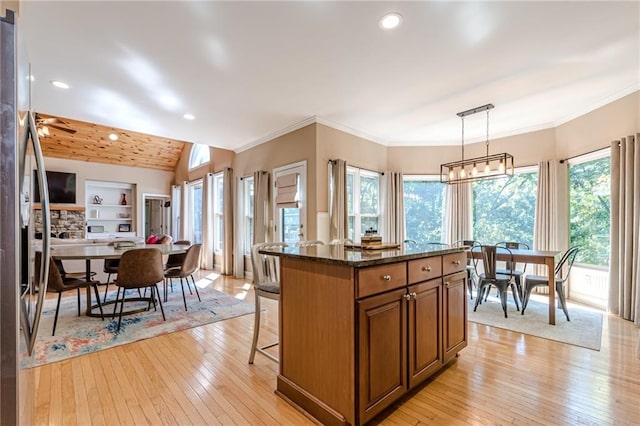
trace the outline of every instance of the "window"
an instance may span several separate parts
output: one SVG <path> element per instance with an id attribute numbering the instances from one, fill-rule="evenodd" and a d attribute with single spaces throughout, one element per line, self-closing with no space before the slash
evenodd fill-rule
<path id="1" fill-rule="evenodd" d="M 607 149 L 604 157 L 595 159 L 591 156 L 571 160 L 569 164 L 569 198 L 570 220 L 570 246 L 581 247 L 576 258 L 576 263 L 605 267 L 609 267 L 610 241 L 610 155 Z"/>
<path id="2" fill-rule="evenodd" d="M 203 185 L 201 180 L 193 182 L 189 186 L 189 191 L 190 195 L 189 198 L 190 206 L 189 211 L 191 214 L 190 222 L 191 228 L 191 240 L 193 244 L 198 244 L 202 243 L 202 229 Z"/>
<path id="3" fill-rule="evenodd" d="M 378 173 L 355 168 L 351 167 L 347 167 L 347 199 L 348 221 L 348 238 L 358 243 L 367 230 L 372 229 L 381 235 L 379 211 L 380 213 L 380 201 L 379 196 L 380 176 Z"/>
<path id="4" fill-rule="evenodd" d="M 244 251 L 244 255 L 250 255 L 250 251 L 253 244 L 254 236 L 254 219 L 253 215 L 254 207 L 253 209 L 254 201 L 254 181 L 253 177 L 246 177 L 242 180 L 243 190 L 243 200 L 242 209 L 243 207 Z"/>
<path id="5" fill-rule="evenodd" d="M 403 197 L 404 201 L 405 221 L 406 238 L 418 242 L 416 243 L 443 242 L 444 197 L 446 185 L 440 182 L 439 176 L 405 176 L 403 180 L 404 192 Z"/>
<path id="6" fill-rule="evenodd" d="M 213 176 L 213 206 L 214 224 L 213 222 L 214 230 L 214 251 L 218 252 L 222 251 L 224 231 L 223 203 L 224 195 L 224 178 L 222 173 L 219 173 Z"/>
<path id="7" fill-rule="evenodd" d="M 494 244 L 506 241 L 511 241 L 525 243 L 533 248 L 533 236 L 538 175 L 537 167 L 516 169 L 515 176 L 474 182 L 473 187 L 473 239 L 486 244 Z"/>
<path id="8" fill-rule="evenodd" d="M 198 144 L 194 144 L 191 151 L 189 162 L 189 169 L 194 169 L 202 165 L 210 162 L 210 148 L 208 145 Z"/>

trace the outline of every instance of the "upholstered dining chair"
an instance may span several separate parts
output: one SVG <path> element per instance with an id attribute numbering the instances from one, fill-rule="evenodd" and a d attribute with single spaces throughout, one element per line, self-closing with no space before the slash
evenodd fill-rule
<path id="1" fill-rule="evenodd" d="M 482 300 L 482 296 L 486 288 L 493 286 L 497 287 L 505 318 L 508 318 L 507 313 L 507 291 L 511 286 L 512 295 L 518 311 L 520 310 L 518 302 L 518 297 L 514 282 L 512 281 L 513 277 L 512 273 L 506 274 L 497 274 L 497 257 L 499 252 L 504 252 L 512 259 L 511 250 L 507 248 L 484 245 L 472 247 L 471 251 L 474 252 L 480 251 L 482 254 L 482 263 L 484 272 L 476 271 L 478 276 L 477 295 L 476 301 L 474 307 L 474 313 Z"/>
<path id="2" fill-rule="evenodd" d="M 320 240 L 303 240 L 295 243 L 296 248 L 297 247 L 302 247 L 319 246 L 324 245 L 324 242 Z"/>
<path id="3" fill-rule="evenodd" d="M 118 273 L 118 270 L 120 259 L 105 259 L 103 266 L 103 272 L 107 274 L 107 280 L 105 284 L 105 289 L 103 301 L 106 301 L 109 285 L 111 281 L 111 276 Z"/>
<path id="4" fill-rule="evenodd" d="M 278 358 L 267 352 L 267 349 L 277 345 L 278 342 L 262 346 L 258 346 L 259 331 L 260 327 L 261 313 L 260 299 L 263 297 L 268 299 L 280 301 L 280 282 L 279 259 L 274 256 L 270 256 L 259 253 L 263 249 L 283 248 L 288 246 L 286 243 L 280 242 L 255 243 L 251 249 L 251 258 L 253 273 L 255 300 L 255 305 L 254 330 L 252 344 L 249 359 L 249 364 L 253 364 L 256 352 L 260 352 L 271 360 L 278 362 Z"/>
<path id="5" fill-rule="evenodd" d="M 165 269 L 180 267 L 182 266 L 186 253 L 177 253 L 175 254 L 170 254 L 167 259 L 167 261 L 165 265 Z M 173 243 L 175 245 L 187 245 L 191 246 L 191 241 L 187 240 L 180 240 Z"/>
<path id="6" fill-rule="evenodd" d="M 555 290 L 561 306 L 568 321 L 570 321 L 565 299 L 564 288 L 579 249 L 578 247 L 572 247 L 565 252 L 556 266 L 555 271 Z M 531 293 L 536 287 L 545 286 L 549 287 L 549 281 L 547 276 L 530 275 L 526 275 L 523 284 L 523 292 L 522 309 L 521 314 L 523 315 L 528 304 Z"/>
<path id="7" fill-rule="evenodd" d="M 130 289 L 150 288 L 149 308 L 152 302 L 156 311 L 156 295 L 162 313 L 163 319 L 166 320 L 161 300 L 157 286 L 164 278 L 164 271 L 161 251 L 155 248 L 142 248 L 128 250 L 121 255 L 119 267 L 118 276 L 114 283 L 118 288 L 114 305 L 113 315 L 115 319 L 117 305 L 120 303 L 120 311 L 117 330 L 120 331 L 123 309 L 124 305 L 127 300 L 125 296 L 125 291 Z M 119 297 L 122 289 L 122 298 Z"/>
<path id="8" fill-rule="evenodd" d="M 54 259 L 55 264 L 58 269 L 63 280 L 71 278 L 77 279 L 81 279 L 86 278 L 86 272 L 84 271 L 72 272 L 66 271 L 62 260 L 58 259 Z M 96 272 L 91 272 L 90 275 L 92 277 L 96 275 Z"/>
<path id="9" fill-rule="evenodd" d="M 199 301 L 201 300 L 193 275 L 198 269 L 202 244 L 193 244 L 187 251 L 180 266 L 167 269 L 164 272 L 165 283 L 164 284 L 164 293 L 165 301 L 167 301 L 168 282 L 171 283 L 173 279 L 180 279 L 180 281 L 185 309 L 187 312 L 187 306 L 183 280 L 185 280 L 190 291 L 189 278 L 191 276 L 195 290 L 195 291 Z"/>
<path id="10" fill-rule="evenodd" d="M 473 288 L 476 283 L 476 266 L 478 262 L 478 259 L 471 258 L 467 258 L 466 266 L 467 276 L 467 284 L 470 300 L 473 300 Z M 480 242 L 473 240 L 457 240 L 452 243 L 450 247 L 457 247 L 468 246 L 471 248 L 475 246 L 479 246 L 482 244 Z"/>
<path id="11" fill-rule="evenodd" d="M 53 258 L 50 257 L 49 264 L 47 292 L 58 293 L 56 308 L 53 325 L 52 336 L 55 336 L 61 300 L 62 293 L 73 290 L 77 290 L 77 296 L 78 316 L 81 316 L 81 303 L 80 290 L 92 286 L 94 291 L 100 311 L 101 318 L 104 319 L 103 310 L 97 286 L 98 281 L 87 281 L 86 279 L 74 278 L 63 278 Z M 39 252 L 35 252 L 35 276 L 39 277 L 41 269 L 41 262 L 42 254 Z"/>

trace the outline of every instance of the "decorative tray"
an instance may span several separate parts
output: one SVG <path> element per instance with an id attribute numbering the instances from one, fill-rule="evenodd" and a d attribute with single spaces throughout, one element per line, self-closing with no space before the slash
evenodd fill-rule
<path id="1" fill-rule="evenodd" d="M 357 244 L 344 244 L 345 249 L 354 250 L 376 250 L 395 249 L 399 248 L 401 244 L 393 243 L 381 243 L 383 244 L 373 245 L 364 246 Z"/>

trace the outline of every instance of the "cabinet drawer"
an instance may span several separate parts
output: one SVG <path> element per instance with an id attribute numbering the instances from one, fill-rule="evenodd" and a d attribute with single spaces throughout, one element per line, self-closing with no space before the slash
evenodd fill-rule
<path id="1" fill-rule="evenodd" d="M 467 252 L 461 252 L 457 253 L 448 254 L 443 256 L 443 265 L 442 267 L 443 271 L 443 275 L 446 275 L 466 270 Z"/>
<path id="2" fill-rule="evenodd" d="M 358 270 L 358 292 L 357 297 L 360 298 L 379 293 L 407 285 L 406 266 L 405 262 L 394 263 L 394 264 L 371 267 Z"/>
<path id="3" fill-rule="evenodd" d="M 434 256 L 426 258 L 408 261 L 408 272 L 409 284 L 413 284 L 442 276 L 442 256 Z"/>

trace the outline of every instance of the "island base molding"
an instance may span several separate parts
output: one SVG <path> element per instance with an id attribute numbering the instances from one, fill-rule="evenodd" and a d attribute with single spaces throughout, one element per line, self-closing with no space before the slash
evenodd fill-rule
<path id="1" fill-rule="evenodd" d="M 340 425 L 345 426 L 351 424 L 345 417 L 300 387 L 280 374 L 277 378 L 277 389 L 275 393 L 313 420 L 318 421 L 324 425 Z"/>

